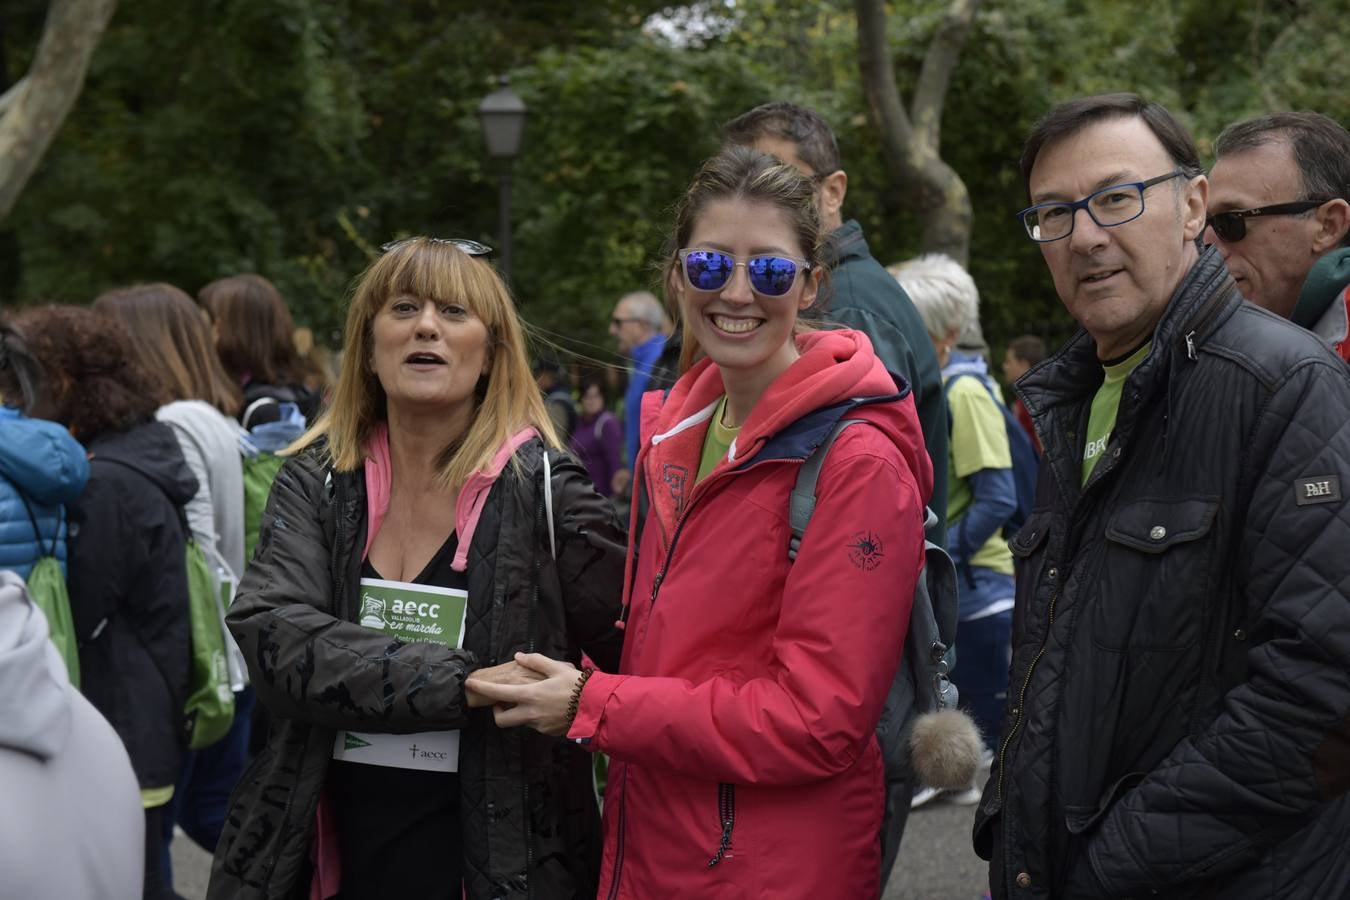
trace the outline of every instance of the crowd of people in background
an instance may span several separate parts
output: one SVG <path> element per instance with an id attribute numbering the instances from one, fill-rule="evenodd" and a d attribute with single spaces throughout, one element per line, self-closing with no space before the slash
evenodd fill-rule
<path id="1" fill-rule="evenodd" d="M 534 346 L 486 246 L 470 240 L 419 236 L 387 244 L 355 282 L 340 348 L 319 347 L 266 277 L 238 273 L 187 292 L 167 283 L 128 284 L 77 305 L 30 306 L 0 319 L 0 782 L 34 818 L 30 833 L 0 820 L 0 866 L 27 897 L 174 897 L 170 847 L 177 828 L 214 855 L 210 897 L 877 897 L 886 887 L 911 810 L 942 802 L 974 806 L 974 850 L 991 863 L 985 898 L 1350 896 L 1350 551 L 1350 132 L 1318 113 L 1276 113 L 1228 126 L 1206 174 L 1191 137 L 1166 109 L 1129 93 L 1061 103 L 1034 127 L 1019 165 L 1030 205 L 1016 216 L 1079 331 L 1057 350 L 1036 333 L 1009 339 L 995 379 L 975 280 L 956 259 L 930 253 L 883 268 L 844 209 L 850 185 L 833 131 L 812 109 L 775 101 L 736 116 L 679 203 L 659 286 L 618 297 L 608 325 L 616 357 L 606 366 Z M 956 645 L 932 647 L 973 737 L 927 748 L 939 757 L 974 753 L 958 781 L 925 784 L 919 759 L 887 754 L 876 728 L 915 692 L 916 660 L 900 660 L 912 614 L 955 621 Z M 224 650 L 202 674 L 195 592 L 205 583 Z M 196 740 L 192 696 L 207 684 L 229 717 L 211 740 Z M 930 549 L 951 558 L 955 584 L 933 582 Z M 58 852 L 31 849 L 56 834 L 81 836 Z"/>

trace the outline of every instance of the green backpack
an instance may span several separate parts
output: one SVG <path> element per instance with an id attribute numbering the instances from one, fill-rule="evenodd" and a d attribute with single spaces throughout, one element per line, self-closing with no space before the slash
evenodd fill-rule
<path id="1" fill-rule="evenodd" d="M 80 682 L 80 669 L 77 643 L 66 582 L 55 554 L 60 521 L 48 547 L 44 547 L 42 535 L 36 517 L 24 496 L 19 493 L 29 517 L 41 555 L 28 575 L 27 586 L 30 597 L 47 619 L 50 639 L 60 654 L 67 668 L 71 684 L 78 689 Z"/>
<path id="2" fill-rule="evenodd" d="M 190 750 L 200 750 L 222 739 L 233 725 L 235 710 L 234 696 L 227 658 L 222 587 L 202 548 L 187 527 L 186 517 L 179 510 L 187 538 L 185 555 L 189 590 L 191 661 L 188 696 L 185 708 Z"/>
<path id="3" fill-rule="evenodd" d="M 258 541 L 260 528 L 273 481 L 286 460 L 277 453 L 290 445 L 303 434 L 306 428 L 306 419 L 296 403 L 265 397 L 251 402 L 241 417 L 241 424 L 247 434 L 241 441 L 244 495 L 245 561 L 251 561 Z M 277 419 L 256 425 L 249 426 L 256 412 L 270 406 L 276 407 Z"/>
<path id="4" fill-rule="evenodd" d="M 286 459 L 267 452 L 261 452 L 251 456 L 245 455 L 242 460 L 244 492 L 244 519 L 245 561 L 252 560 L 257 543 L 264 511 L 273 481 Z"/>
<path id="5" fill-rule="evenodd" d="M 208 560 L 206 552 L 195 538 L 187 518 L 185 507 L 177 504 L 164 492 L 176 510 L 185 540 L 185 565 L 187 577 L 190 636 L 190 662 L 187 700 L 184 707 L 185 725 L 190 750 L 200 750 L 218 741 L 228 733 L 234 721 L 235 704 L 227 656 L 224 617 L 224 586 L 221 578 Z M 120 459 L 103 457 L 90 462 L 115 463 L 147 476 L 133 465 Z"/>

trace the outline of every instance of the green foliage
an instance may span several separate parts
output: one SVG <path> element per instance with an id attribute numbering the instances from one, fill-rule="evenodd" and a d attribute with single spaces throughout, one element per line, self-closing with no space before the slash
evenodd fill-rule
<path id="1" fill-rule="evenodd" d="M 896 262 L 916 253 L 919 231 L 910 199 L 892 189 L 858 81 L 855 24 L 850 0 L 806 4 L 781 0 L 710 1 L 668 11 L 674 40 L 641 26 L 666 3 L 611 0 L 572 4 L 533 0 L 493 5 L 457 0 L 276 0 L 268 5 L 205 0 L 144 0 L 122 5 L 95 59 L 83 96 L 0 235 L 0 302 L 83 301 L 121 283 L 166 279 L 192 292 L 210 279 L 247 269 L 276 280 L 301 321 L 324 333 L 341 323 L 348 286 L 386 239 L 416 232 L 497 241 L 497 168 L 486 159 L 475 108 L 504 70 L 530 108 L 523 152 L 514 169 L 515 289 L 531 322 L 587 355 L 615 359 L 604 327 L 618 294 L 655 287 L 673 206 L 699 162 L 718 147 L 721 122 L 757 103 L 782 97 L 817 108 L 836 128 L 850 183 L 845 213 L 861 220 L 876 258 Z M 949 90 L 942 128 L 942 154 L 968 184 L 974 209 L 971 268 L 982 291 L 985 333 L 997 350 L 1007 338 L 1028 330 L 1058 341 L 1072 331 L 1039 257 L 1011 218 L 1026 197 L 1016 165 L 1026 131 L 1051 104 L 1088 91 L 1136 90 L 1171 106 L 1193 129 L 1205 155 L 1222 124 L 1274 108 L 1314 108 L 1347 122 L 1350 97 L 1329 74 L 1350 44 L 1348 18 L 1331 4 L 1212 5 L 1195 0 L 1028 0 L 1016 3 L 986 2 L 972 29 Z M 910 97 L 931 35 L 946 7 L 942 0 L 893 0 L 889 8 L 890 41 L 902 96 Z M 31 58 L 45 9 L 43 0 L 14 0 L 0 16 L 0 49 L 12 80 Z"/>

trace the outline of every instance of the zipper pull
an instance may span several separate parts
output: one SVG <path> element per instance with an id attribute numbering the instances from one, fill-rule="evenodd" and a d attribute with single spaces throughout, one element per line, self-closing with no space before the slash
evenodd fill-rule
<path id="1" fill-rule="evenodd" d="M 664 574 L 663 572 L 659 572 L 654 578 L 650 598 L 653 603 L 655 602 Z"/>
<path id="2" fill-rule="evenodd" d="M 1185 341 L 1187 348 L 1187 354 L 1189 359 L 1193 361 L 1198 361 L 1198 356 L 1195 348 L 1194 341 L 1195 331 L 1193 330 L 1185 335 Z"/>

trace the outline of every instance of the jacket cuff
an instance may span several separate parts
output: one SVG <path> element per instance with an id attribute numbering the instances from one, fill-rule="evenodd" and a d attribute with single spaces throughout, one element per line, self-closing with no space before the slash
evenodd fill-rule
<path id="1" fill-rule="evenodd" d="M 582 691 L 576 715 L 567 733 L 566 738 L 593 750 L 603 750 L 597 739 L 601 726 L 605 708 L 610 699 L 627 677 L 595 670 L 588 679 Z"/>

